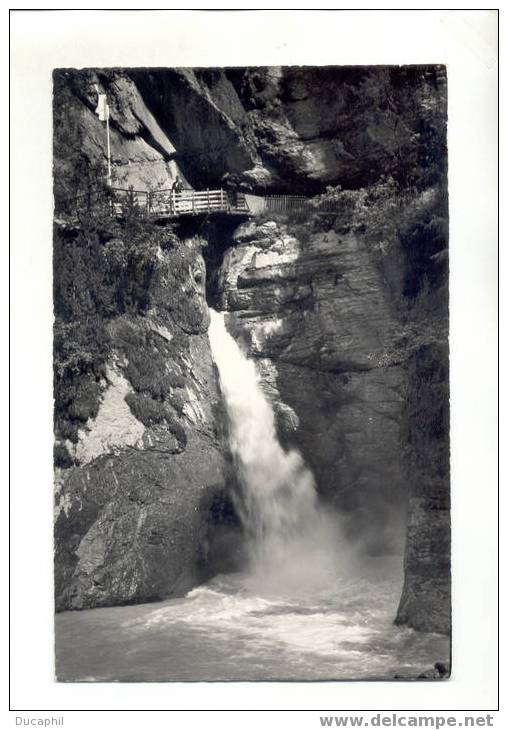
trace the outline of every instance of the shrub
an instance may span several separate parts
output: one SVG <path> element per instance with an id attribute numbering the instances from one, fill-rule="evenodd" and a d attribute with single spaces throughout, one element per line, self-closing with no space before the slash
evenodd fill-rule
<path id="1" fill-rule="evenodd" d="M 164 372 L 165 366 L 165 360 L 157 351 L 153 351 L 147 348 L 145 343 L 144 347 L 139 350 L 132 350 L 128 352 L 129 361 L 125 371 L 128 378 L 136 391 L 141 392 L 149 392 L 153 396 L 158 398 L 162 397 L 160 385 L 161 376 Z"/>
<path id="2" fill-rule="evenodd" d="M 187 436 L 184 428 L 169 412 L 163 403 L 156 401 L 147 394 L 133 393 L 129 393 L 125 399 L 134 416 L 146 426 L 163 425 L 174 435 L 178 442 L 180 450 L 184 450 L 187 444 Z"/>
<path id="3" fill-rule="evenodd" d="M 163 403 L 155 400 L 148 394 L 144 393 L 129 393 L 125 399 L 131 411 L 136 418 L 147 427 L 157 424 L 163 423 L 168 421 L 169 415 Z"/>
<path id="4" fill-rule="evenodd" d="M 109 339 L 102 320 L 95 318 L 89 318 L 83 322 L 75 321 L 66 323 L 56 319 L 54 327 L 54 410 L 55 432 L 64 439 L 68 438 L 76 444 L 78 438 L 78 428 L 96 415 L 98 410 L 101 390 L 100 381 L 104 374 L 105 359 L 108 351 Z"/>
<path id="5" fill-rule="evenodd" d="M 182 415 L 186 400 L 184 398 L 181 394 L 176 393 L 172 392 L 174 393 L 169 394 L 166 399 L 169 404 L 174 408 L 178 415 Z"/>
<path id="6" fill-rule="evenodd" d="M 55 466 L 63 469 L 70 468 L 73 464 L 73 460 L 64 444 L 59 443 L 55 443 L 53 451 L 54 463 Z"/>
<path id="7" fill-rule="evenodd" d="M 181 450 L 185 450 L 188 441 L 186 432 L 184 427 L 177 421 L 173 419 L 169 419 L 168 424 L 168 428 L 173 435 L 174 435 L 178 442 Z"/>
<path id="8" fill-rule="evenodd" d="M 288 224 L 288 231 L 304 245 L 310 241 L 312 229 L 312 225 L 300 224 Z"/>
<path id="9" fill-rule="evenodd" d="M 185 378 L 181 374 L 176 372 L 172 370 L 168 370 L 161 380 L 161 387 L 164 393 L 170 392 L 171 388 L 181 388 L 185 387 Z"/>
<path id="10" fill-rule="evenodd" d="M 73 443 L 78 443 L 78 424 L 69 420 L 65 420 L 64 413 L 58 424 L 58 430 L 60 437 L 64 440 L 69 440 Z"/>
<path id="11" fill-rule="evenodd" d="M 67 412 L 71 419 L 84 422 L 91 418 L 95 418 L 98 412 L 99 402 L 101 391 L 100 383 L 88 377 L 83 379 L 75 391 L 75 395 L 67 408 Z"/>

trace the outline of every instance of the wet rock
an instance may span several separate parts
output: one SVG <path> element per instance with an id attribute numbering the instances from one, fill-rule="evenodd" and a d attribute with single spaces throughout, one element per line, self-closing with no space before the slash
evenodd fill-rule
<path id="1" fill-rule="evenodd" d="M 440 677 L 449 677 L 450 675 L 450 669 L 448 664 L 446 663 L 440 662 L 436 662 L 434 666 L 434 668 L 438 673 Z"/>
<path id="2" fill-rule="evenodd" d="M 449 393 L 447 359 L 448 351 L 445 343 L 422 346 L 413 354 L 408 365 L 409 386 L 402 428 L 405 453 L 404 463 L 410 492 L 405 559 L 405 581 L 396 621 L 420 630 L 449 634 L 451 630 L 450 518 L 449 463 L 448 431 L 449 427 Z"/>
<path id="3" fill-rule="evenodd" d="M 55 522 L 56 552 L 55 563 L 56 610 L 86 608 L 160 599 L 172 595 L 180 595 L 200 581 L 197 570 L 206 537 L 205 527 L 208 516 L 202 507 L 216 491 L 222 489 L 224 464 L 220 449 L 208 439 L 191 432 L 185 451 L 177 455 L 161 450 L 124 450 L 112 455 L 105 455 L 88 466 L 71 468 L 60 493 L 60 500 L 65 500 Z"/>
<path id="4" fill-rule="evenodd" d="M 442 679 L 449 678 L 450 674 L 449 665 L 446 663 L 440 662 L 436 662 L 432 669 L 427 670 L 423 672 L 418 675 L 417 679 Z"/>
<path id="5" fill-rule="evenodd" d="M 449 664 L 442 662 L 436 662 L 433 668 L 426 669 L 418 674 L 417 676 L 411 675 L 406 675 L 402 673 L 398 673 L 393 676 L 394 679 L 406 681 L 446 679 L 450 676 Z"/>

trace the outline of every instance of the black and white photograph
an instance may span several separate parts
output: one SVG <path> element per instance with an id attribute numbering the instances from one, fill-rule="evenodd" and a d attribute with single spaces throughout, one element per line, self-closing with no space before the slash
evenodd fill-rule
<path id="1" fill-rule="evenodd" d="M 325 727 L 494 727 L 499 711 L 500 555 L 503 541 L 499 471 L 499 274 L 499 131 L 498 9 L 10 9 L 10 12 L 9 198 L 9 280 L 4 292 L 9 320 L 9 544 L 3 552 L 9 561 L 10 709 L 11 725 L 116 730 L 174 728 L 222 730 L 314 730 Z"/>
<path id="2" fill-rule="evenodd" d="M 59 681 L 279 680 L 446 679 L 450 672 L 450 504 L 449 471 L 447 106 L 446 67 L 416 66 L 55 69 L 53 76 L 55 545 L 56 673 Z"/>

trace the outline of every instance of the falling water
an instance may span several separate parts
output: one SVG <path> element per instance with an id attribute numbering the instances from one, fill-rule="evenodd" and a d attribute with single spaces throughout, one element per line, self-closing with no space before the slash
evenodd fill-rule
<path id="1" fill-rule="evenodd" d="M 211 310 L 211 322 L 209 334 L 213 357 L 217 365 L 230 423 L 230 447 L 237 466 L 241 492 L 236 498 L 236 505 L 245 528 L 254 576 L 281 588 L 314 590 L 332 579 L 337 569 L 341 552 L 338 522 L 320 508 L 313 475 L 297 451 L 284 449 L 278 440 L 273 409 L 262 389 L 259 373 L 253 360 L 247 358 L 226 328 L 223 314 Z"/>

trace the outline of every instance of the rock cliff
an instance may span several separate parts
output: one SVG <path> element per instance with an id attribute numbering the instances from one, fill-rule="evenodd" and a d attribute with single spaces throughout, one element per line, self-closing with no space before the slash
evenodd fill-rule
<path id="1" fill-rule="evenodd" d="M 134 222 L 117 230 L 103 219 L 55 232 L 55 415 L 57 480 L 56 581 L 58 608 L 76 608 L 152 599 L 182 591 L 216 566 L 234 565 L 238 551 L 237 524 L 226 494 L 230 476 L 222 422 L 222 407 L 206 335 L 205 275 L 208 300 L 229 312 L 228 326 L 257 360 L 276 410 L 282 441 L 297 445 L 313 468 L 322 497 L 347 515 L 346 528 L 369 553 L 400 550 L 406 538 L 405 583 L 397 620 L 423 630 L 449 631 L 450 574 L 448 426 L 446 123 L 446 73 L 442 66 L 411 67 L 57 70 L 54 77 L 54 166 L 56 215 L 65 215 L 74 198 L 105 174 L 106 130 L 95 114 L 96 84 L 109 100 L 114 184 L 144 189 L 170 187 L 177 174 L 194 188 L 229 186 L 254 193 L 279 192 L 329 196 L 339 204 L 336 216 L 270 216 L 240 223 L 223 220 L 190 223 L 175 232 Z M 203 252 L 194 233 L 209 241 Z M 77 279 L 85 271 L 86 287 Z"/>
<path id="2" fill-rule="evenodd" d="M 186 180 L 175 159 L 176 149 L 145 104 L 133 79 L 126 72 L 110 70 L 88 70 L 80 71 L 62 69 L 54 72 L 54 101 L 53 105 L 54 139 L 53 147 L 55 208 L 57 212 L 69 210 L 75 196 L 87 192 L 90 178 L 104 173 L 104 165 L 107 158 L 107 140 L 105 124 L 95 113 L 98 98 L 96 89 L 107 94 L 110 116 L 110 139 L 113 182 L 116 186 L 141 190 L 170 188 L 177 175 Z"/>
<path id="3" fill-rule="evenodd" d="M 179 240 L 168 232 L 151 241 L 149 251 L 153 259 L 141 306 L 131 306 L 108 317 L 103 312 L 103 355 L 78 350 L 78 327 L 72 320 L 56 324 L 55 356 L 57 369 L 55 422 L 57 478 L 55 525 L 55 583 L 57 608 L 82 608 L 155 599 L 184 592 L 206 575 L 208 563 L 214 560 L 211 528 L 224 530 L 229 522 L 220 516 L 228 503 L 225 494 L 228 478 L 222 406 L 206 334 L 209 318 L 204 292 L 204 265 L 199 239 Z M 80 250 L 91 243 L 89 230 L 75 238 L 56 232 L 57 249 Z M 128 258 L 128 241 L 114 237 L 100 244 L 105 257 Z M 66 313 L 63 284 L 58 276 L 57 312 L 64 318 Z M 79 293 L 79 281 L 73 280 L 73 294 Z"/>
<path id="4" fill-rule="evenodd" d="M 375 182 L 383 175 L 390 175 L 405 184 L 433 185 L 442 173 L 446 123 L 446 71 L 440 66 L 391 67 L 283 67 L 228 69 L 124 69 L 56 70 L 54 75 L 55 167 L 55 195 L 58 206 L 76 187 L 87 166 L 106 159 L 106 138 L 104 126 L 93 112 L 97 103 L 96 86 L 108 95 L 111 117 L 111 150 L 115 183 L 140 189 L 169 187 L 177 173 L 199 190 L 225 183 L 248 190 L 320 194 L 327 183 L 355 189 Z"/>
<path id="5" fill-rule="evenodd" d="M 450 559 L 451 551 L 449 463 L 449 415 L 448 348 L 444 338 L 429 338 L 429 341 L 417 348 L 408 361 L 407 368 L 408 381 L 406 406 L 404 410 L 402 451 L 409 497 L 405 559 L 405 581 L 396 621 L 424 631 L 451 632 L 451 590 Z"/>

